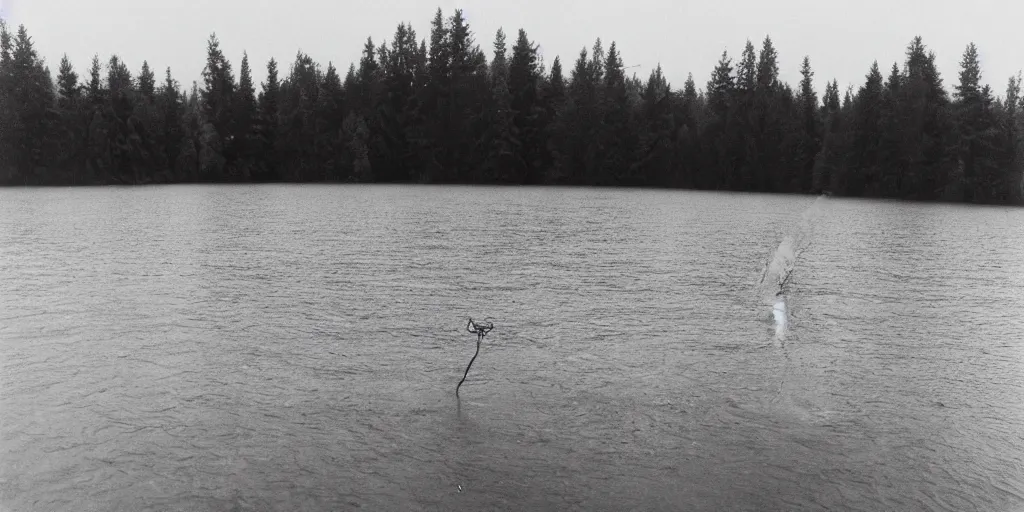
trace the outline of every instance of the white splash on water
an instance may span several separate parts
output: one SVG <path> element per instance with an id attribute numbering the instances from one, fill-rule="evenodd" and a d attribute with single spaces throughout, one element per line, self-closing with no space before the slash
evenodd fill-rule
<path id="1" fill-rule="evenodd" d="M 784 340 L 787 323 L 787 318 L 786 305 L 784 300 L 778 300 L 773 307 L 773 312 L 772 310 L 776 325 L 776 337 L 780 340 Z"/>
<path id="2" fill-rule="evenodd" d="M 770 258 L 766 260 L 759 285 L 764 302 L 771 305 L 776 328 L 776 338 L 783 341 L 788 325 L 788 314 L 785 294 L 787 285 L 800 256 L 810 245 L 816 220 L 823 212 L 827 196 L 820 196 L 801 214 L 800 221 L 791 232 L 785 236 Z"/>

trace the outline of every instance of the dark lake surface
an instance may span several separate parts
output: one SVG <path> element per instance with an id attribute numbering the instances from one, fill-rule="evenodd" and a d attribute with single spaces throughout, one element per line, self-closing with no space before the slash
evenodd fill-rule
<path id="1" fill-rule="evenodd" d="M 809 197 L 597 189 L 370 186 L 170 186 L 160 188 L 0 189 L 0 509 L 7 511 L 436 510 L 1021 510 L 1024 497 L 1024 210 Z M 476 346 L 465 325 L 470 316 L 495 322 L 456 402 L 454 390 Z"/>

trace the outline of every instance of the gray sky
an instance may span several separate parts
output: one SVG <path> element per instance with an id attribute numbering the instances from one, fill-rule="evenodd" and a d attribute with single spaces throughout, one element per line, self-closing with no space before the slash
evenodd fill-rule
<path id="1" fill-rule="evenodd" d="M 957 82 L 958 61 L 966 45 L 973 40 L 979 46 L 984 78 L 1002 96 L 1008 78 L 1024 66 L 1024 47 L 1020 33 L 1024 2 L 1013 0 L 863 0 L 841 3 L 824 0 L 675 0 L 636 0 L 597 3 L 580 0 L 519 0 L 515 2 L 436 0 L 432 2 L 405 0 L 342 2 L 319 0 L 174 0 L 0 0 L 0 14 L 14 26 L 24 23 L 54 74 L 64 52 L 83 75 L 94 52 L 105 62 L 115 52 L 136 72 L 145 58 L 161 77 L 167 65 L 185 88 L 198 78 L 204 64 L 206 39 L 214 31 L 237 72 L 243 49 L 248 51 L 257 84 L 265 77 L 265 62 L 272 56 L 280 61 L 283 76 L 300 48 L 325 66 L 330 59 L 342 72 L 357 59 L 367 35 L 377 43 L 391 38 L 398 21 L 411 22 L 419 39 L 429 38 L 429 23 L 438 6 L 449 16 L 457 5 L 462 7 L 477 41 L 491 56 L 491 40 L 500 25 L 512 41 L 521 26 L 540 47 L 548 67 L 556 54 L 569 69 L 580 49 L 601 36 L 606 46 L 615 39 L 627 65 L 641 65 L 631 71 L 644 78 L 659 61 L 673 86 L 680 89 L 689 71 L 702 89 L 723 49 L 736 58 L 749 37 L 759 49 L 765 34 L 770 34 L 779 52 L 782 78 L 796 87 L 800 61 L 805 54 L 810 56 L 819 96 L 826 80 L 838 79 L 841 88 L 861 85 L 872 61 L 877 59 L 885 75 L 895 60 L 902 64 L 904 48 L 914 35 L 921 35 L 926 45 L 936 52 L 947 90 Z"/>

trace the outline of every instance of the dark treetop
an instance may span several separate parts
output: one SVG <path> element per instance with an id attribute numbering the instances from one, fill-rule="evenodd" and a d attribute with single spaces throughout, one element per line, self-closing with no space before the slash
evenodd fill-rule
<path id="1" fill-rule="evenodd" d="M 547 70 L 526 32 L 498 33 L 492 45 L 479 45 L 460 10 L 446 18 L 438 9 L 428 38 L 418 39 L 410 25 L 400 23 L 391 41 L 378 45 L 368 38 L 359 62 L 342 71 L 330 63 L 325 68 L 300 51 L 286 70 L 271 59 L 264 84 L 253 84 L 246 55 L 235 69 L 211 34 L 202 80 L 183 92 L 168 70 L 159 78 L 146 62 L 136 75 L 116 55 L 102 63 L 97 55 L 83 76 L 64 57 L 55 80 L 36 52 L 25 28 L 2 27 L 0 71 L 0 183 L 12 185 L 125 184 L 188 182 L 393 182 L 616 185 L 798 193 L 832 192 L 840 195 L 996 203 L 1021 203 L 1022 165 L 1020 76 L 1012 77 L 1002 98 L 983 85 L 976 47 L 968 44 L 952 94 L 946 90 L 931 54 L 918 36 L 907 45 L 905 61 L 886 69 L 873 64 L 860 88 L 841 91 L 833 80 L 819 100 L 809 59 L 803 58 L 801 82 L 794 88 L 778 79 L 778 55 L 769 37 L 757 48 L 749 42 L 737 61 L 725 53 L 702 89 L 690 78 L 681 89 L 672 89 L 658 66 L 646 80 L 627 75 L 615 44 L 598 41 L 569 64 L 556 57 Z"/>

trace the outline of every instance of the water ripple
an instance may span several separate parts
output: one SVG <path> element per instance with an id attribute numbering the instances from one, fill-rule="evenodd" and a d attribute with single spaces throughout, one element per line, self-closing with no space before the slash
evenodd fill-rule
<path id="1" fill-rule="evenodd" d="M 1024 382 L 1020 378 L 1024 354 L 1024 214 L 1015 210 L 836 200 L 774 196 L 582 189 L 356 186 L 177 187 L 2 190 L 0 199 L 0 510 L 626 510 L 1010 510 L 1024 508 Z M 800 255 L 785 265 L 785 344 L 775 343 L 774 303 L 756 293 L 756 284 L 788 236 Z M 463 324 L 468 316 L 496 322 L 456 402 L 453 389 L 476 345 Z"/>

